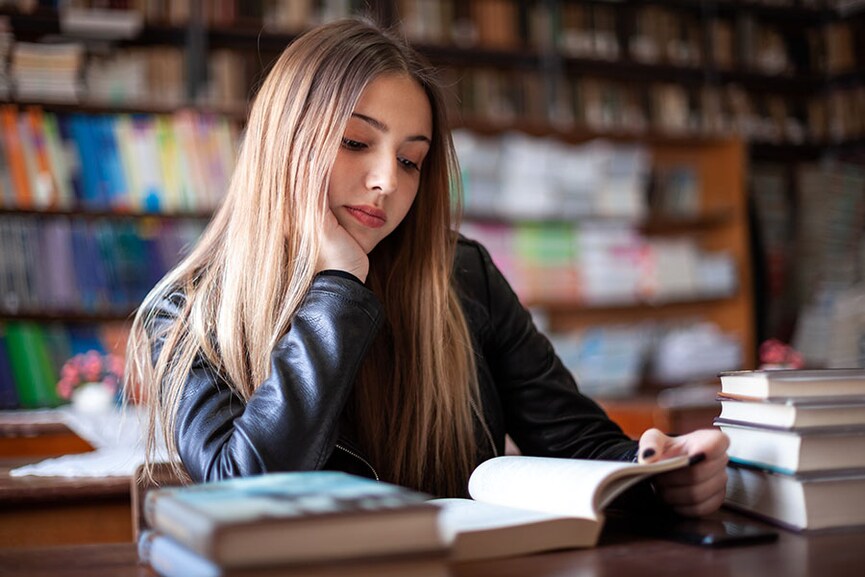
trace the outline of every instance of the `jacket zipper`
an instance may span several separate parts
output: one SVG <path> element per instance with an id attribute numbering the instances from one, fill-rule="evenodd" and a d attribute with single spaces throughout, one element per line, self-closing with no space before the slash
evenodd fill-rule
<path id="1" fill-rule="evenodd" d="M 380 481 L 380 478 L 377 472 L 371 464 L 363 457 L 357 453 L 348 449 L 345 447 L 337 443 L 335 447 L 354 457 L 360 461 L 367 466 L 372 473 L 376 481 Z"/>

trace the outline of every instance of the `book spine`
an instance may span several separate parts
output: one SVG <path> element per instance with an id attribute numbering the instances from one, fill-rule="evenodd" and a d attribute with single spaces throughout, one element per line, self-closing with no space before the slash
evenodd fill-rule
<path id="1" fill-rule="evenodd" d="M 169 537 L 152 530 L 144 530 L 139 537 L 138 544 L 139 560 L 143 563 L 149 564 L 154 571 L 163 577 L 221 577 L 225 574 L 218 565 L 196 554 Z"/>
<path id="2" fill-rule="evenodd" d="M 217 552 L 216 535 L 216 529 L 212 523 L 198 511 L 172 498 L 171 493 L 164 494 L 157 490 L 147 493 L 144 503 L 143 512 L 144 518 L 147 524 L 151 529 L 169 537 L 196 553 L 212 560 Z"/>
<path id="3" fill-rule="evenodd" d="M 44 343 L 36 342 L 39 337 L 31 323 L 14 322 L 7 325 L 6 339 L 12 372 L 19 401 L 22 408 L 38 408 L 53 405 L 54 398 L 48 390 L 55 383 L 50 383 L 50 367 L 45 366 L 48 361 L 47 356 L 42 354 L 44 350 Z"/>
<path id="4" fill-rule="evenodd" d="M 5 105 L 0 108 L 0 123 L 2 127 L 5 148 L 7 155 L 11 180 L 15 190 L 14 197 L 19 208 L 32 208 L 32 197 L 29 185 L 25 160 L 18 131 L 17 120 L 17 108 L 13 105 Z"/>
<path id="5" fill-rule="evenodd" d="M 14 376 L 12 372 L 12 368 L 7 346 L 4 326 L 0 323 L 0 410 L 14 409 L 19 407 L 18 393 L 16 389 Z"/>

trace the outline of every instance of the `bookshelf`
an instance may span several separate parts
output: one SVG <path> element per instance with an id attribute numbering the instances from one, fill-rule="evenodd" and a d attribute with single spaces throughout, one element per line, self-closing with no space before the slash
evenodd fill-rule
<path id="1" fill-rule="evenodd" d="M 0 408 L 52 406 L 60 402 L 54 390 L 62 363 L 72 355 L 93 349 L 122 354 L 131 316 L 145 294 L 197 239 L 224 193 L 232 167 L 245 107 L 221 107 L 214 98 L 200 103 L 187 79 L 198 65 L 188 57 L 192 25 L 180 2 L 162 6 L 163 13 L 113 12 L 107 20 L 108 32 L 70 31 L 54 2 L 8 2 L 0 10 L 2 54 L 0 116 L 0 247 Z M 131 20 L 140 23 L 134 34 L 117 34 L 112 23 Z M 59 91 L 51 75 L 65 78 Z"/>
<path id="2" fill-rule="evenodd" d="M 700 176 L 700 211 L 685 217 L 649 215 L 632 223 L 636 233 L 648 239 L 686 239 L 700 250 L 726 253 L 734 265 L 736 289 L 726 294 L 602 304 L 556 298 L 527 298 L 525 303 L 544 310 L 554 331 L 580 330 L 592 325 L 629 323 L 636 319 L 668 321 L 705 317 L 741 341 L 743 366 L 754 366 L 756 342 L 746 182 L 750 162 L 764 158 L 798 162 L 861 147 L 865 127 L 846 120 L 862 97 L 862 36 L 843 32 L 862 30 L 862 13 L 842 13 L 823 2 L 740 2 L 732 0 L 663 0 L 606 2 L 601 0 L 470 0 L 411 0 L 255 2 L 222 2 L 222 12 L 214 12 L 210 3 L 193 0 L 162 5 L 163 12 L 146 12 L 138 35 L 109 43 L 118 53 L 142 58 L 144 69 L 167 68 L 172 89 L 165 94 L 91 94 L 85 90 L 76 102 L 58 102 L 43 97 L 16 101 L 20 110 L 32 105 L 54 115 L 171 117 L 189 112 L 225 119 L 237 128 L 244 118 L 247 99 L 277 53 L 310 23 L 363 10 L 371 11 L 379 21 L 401 25 L 408 38 L 440 68 L 454 95 L 451 104 L 455 127 L 495 139 L 514 131 L 537 138 L 552 138 L 574 146 L 601 138 L 623 146 L 644 145 L 652 156 L 652 168 L 687 164 Z M 103 206 L 50 208 L 17 206 L 0 209 L 0 218 L 40 223 L 53 219 L 146 226 L 153 222 L 204 224 L 211 208 L 138 209 Z M 13 7 L 2 9 L 16 40 L 36 42 L 62 33 L 58 10 L 41 7 L 30 13 Z M 0 320 L 98 322 L 126 317 L 129 306 L 110 310 L 0 311 Z M 508 220 L 477 210 L 467 221 L 509 227 Z M 99 57 L 106 57 L 105 44 L 84 38 L 83 43 Z M 752 58 L 748 46 L 765 46 L 766 58 Z M 656 31 L 674 29 L 672 49 Z M 566 221 L 575 225 L 604 219 L 591 215 Z M 642 387 L 639 395 L 654 393 Z"/>

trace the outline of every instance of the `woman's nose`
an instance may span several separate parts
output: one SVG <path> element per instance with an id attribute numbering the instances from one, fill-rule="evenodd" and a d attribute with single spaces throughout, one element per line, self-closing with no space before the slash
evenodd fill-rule
<path id="1" fill-rule="evenodd" d="M 395 191 L 398 183 L 397 174 L 398 167 L 395 156 L 385 157 L 382 155 L 373 159 L 367 174 L 367 185 L 368 189 L 377 191 L 382 194 L 389 194 Z"/>

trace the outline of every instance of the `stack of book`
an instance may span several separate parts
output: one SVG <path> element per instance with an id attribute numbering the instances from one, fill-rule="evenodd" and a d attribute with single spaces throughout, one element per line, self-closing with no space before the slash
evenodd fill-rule
<path id="1" fill-rule="evenodd" d="M 426 502 L 428 496 L 407 489 L 337 472 L 280 473 L 181 487 L 160 488 L 146 493 L 143 514 L 148 528 L 140 533 L 138 541 L 139 557 L 163 577 L 226 577 L 232 575 L 317 575 L 385 576 L 418 575 L 434 577 L 448 575 L 444 558 L 447 548 L 439 535 L 437 524 L 438 508 Z"/>
<path id="2" fill-rule="evenodd" d="M 721 413 L 715 424 L 730 438 L 727 495 L 727 505 L 795 530 L 814 530 L 865 525 L 865 418 L 865 369 L 736 371 L 721 374 Z"/>

